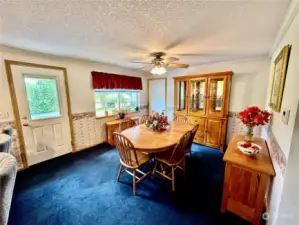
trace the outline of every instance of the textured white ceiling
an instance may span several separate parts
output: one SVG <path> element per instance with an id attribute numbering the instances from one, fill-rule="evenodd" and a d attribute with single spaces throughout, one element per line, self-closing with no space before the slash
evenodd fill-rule
<path id="1" fill-rule="evenodd" d="M 273 43 L 289 4 L 289 0 L 148 0 L 87 0 L 83 1 L 65 0 L 0 0 L 0 43 L 7 45 L 40 52 L 82 58 L 109 63 L 132 68 L 137 68 L 143 65 L 129 63 L 133 61 L 143 61 L 150 60 L 148 53 L 156 51 L 165 51 L 171 56 L 178 56 L 181 63 L 187 63 L 193 66 L 208 63 L 269 54 L 268 53 Z"/>

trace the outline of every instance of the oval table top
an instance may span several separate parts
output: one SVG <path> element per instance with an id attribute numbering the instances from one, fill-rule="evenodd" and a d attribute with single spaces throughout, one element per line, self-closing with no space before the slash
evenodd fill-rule
<path id="1" fill-rule="evenodd" d="M 194 125 L 185 124 L 181 124 L 174 122 L 172 122 L 169 129 L 163 132 L 155 131 L 148 128 L 143 124 L 127 129 L 120 133 L 125 136 L 131 141 L 137 151 L 148 152 L 159 152 L 164 151 L 168 149 L 178 143 L 181 137 L 188 131 L 192 130 Z"/>

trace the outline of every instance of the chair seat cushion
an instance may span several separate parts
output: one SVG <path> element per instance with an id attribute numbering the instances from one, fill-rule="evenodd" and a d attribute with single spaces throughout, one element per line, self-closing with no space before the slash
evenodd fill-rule
<path id="1" fill-rule="evenodd" d="M 173 158 L 170 161 L 170 159 L 172 155 L 173 150 L 169 150 L 171 151 L 167 151 L 155 154 L 155 159 L 159 160 L 160 161 L 169 165 L 176 165 L 181 163 L 185 156 L 185 154 L 183 151 L 182 154 L 175 154 Z"/>
<path id="2" fill-rule="evenodd" d="M 129 166 L 133 168 L 138 168 L 141 165 L 145 163 L 151 159 L 151 155 L 146 154 L 141 152 L 136 151 L 137 161 L 138 159 L 139 166 L 138 165 L 135 159 L 134 153 L 133 151 L 129 152 L 131 153 L 131 158 L 132 162 L 131 165 L 127 165 L 127 164 L 121 161 L 122 164 L 126 166 Z"/>

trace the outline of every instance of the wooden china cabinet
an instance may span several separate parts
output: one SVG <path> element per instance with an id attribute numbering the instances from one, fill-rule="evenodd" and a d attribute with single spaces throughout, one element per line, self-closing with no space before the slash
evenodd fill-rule
<path id="1" fill-rule="evenodd" d="M 233 72 L 228 70 L 227 72 L 223 72 L 207 74 L 174 77 L 174 93 L 175 97 L 174 100 L 174 113 L 175 115 L 179 114 L 188 116 L 191 124 L 199 124 L 199 128 L 193 142 L 220 149 L 222 152 L 225 146 L 228 114 L 228 108 L 230 92 L 231 79 Z"/>

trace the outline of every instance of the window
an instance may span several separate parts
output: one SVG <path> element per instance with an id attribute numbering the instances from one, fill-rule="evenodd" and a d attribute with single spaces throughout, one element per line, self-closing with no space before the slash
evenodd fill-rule
<path id="1" fill-rule="evenodd" d="M 95 100 L 96 116 L 105 116 L 105 111 L 107 111 L 109 115 L 113 115 L 117 113 L 117 111 L 121 110 L 125 110 L 138 111 L 139 109 L 140 103 L 140 91 L 130 90 L 117 90 L 115 89 L 111 90 L 103 89 L 99 89 L 94 91 Z"/>
<path id="2" fill-rule="evenodd" d="M 24 76 L 26 90 L 27 100 L 29 110 L 30 118 L 31 120 L 35 120 L 52 118 L 61 117 L 57 86 L 57 82 L 55 78 L 43 78 L 31 76 Z"/>

